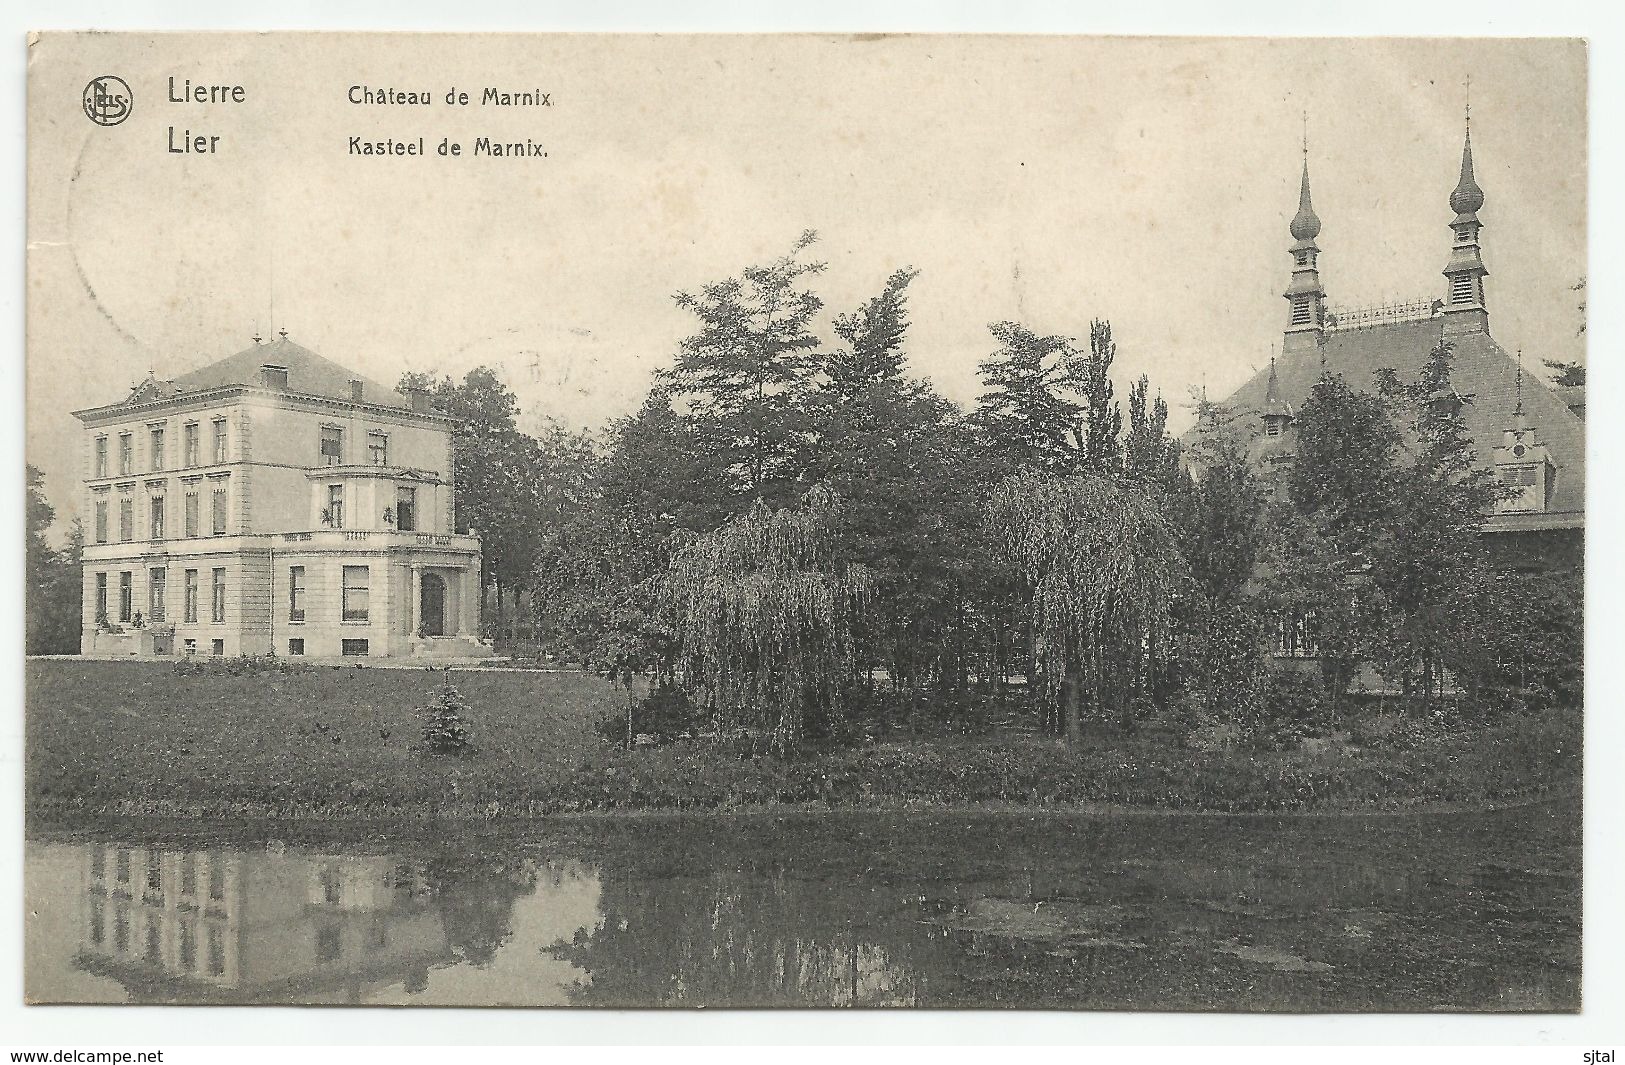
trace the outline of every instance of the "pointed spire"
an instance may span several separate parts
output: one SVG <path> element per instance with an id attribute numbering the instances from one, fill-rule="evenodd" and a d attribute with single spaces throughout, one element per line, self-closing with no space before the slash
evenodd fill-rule
<path id="1" fill-rule="evenodd" d="M 1293 417 L 1292 407 L 1282 399 L 1275 359 L 1272 355 L 1270 365 L 1265 398 L 1261 412 L 1267 423 L 1272 419 L 1289 419 Z"/>
<path id="2" fill-rule="evenodd" d="M 1484 193 L 1475 180 L 1471 138 L 1471 106 L 1470 95 L 1465 107 L 1464 126 L 1464 141 L 1459 180 L 1449 199 L 1449 205 L 1459 216 L 1472 215 L 1482 207 L 1485 201 Z M 1468 83 L 1470 93 L 1470 77 Z"/>
<path id="3" fill-rule="evenodd" d="M 1307 136 L 1307 116 L 1305 111 L 1305 130 L 1302 149 L 1303 154 L 1298 212 L 1290 224 L 1290 233 L 1297 241 L 1312 241 L 1320 232 L 1320 220 L 1313 210 L 1308 163 Z"/>

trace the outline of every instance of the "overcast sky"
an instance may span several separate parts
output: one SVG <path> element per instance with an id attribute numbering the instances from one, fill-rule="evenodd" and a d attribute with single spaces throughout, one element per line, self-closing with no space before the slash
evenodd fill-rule
<path id="1" fill-rule="evenodd" d="M 169 378 L 246 347 L 255 329 L 286 328 L 294 341 L 391 384 L 404 369 L 461 373 L 483 362 L 503 369 L 526 412 L 589 427 L 634 409 L 691 324 L 670 295 L 783 253 L 803 228 L 819 230 L 827 319 L 872 295 L 896 266 L 916 266 L 908 350 L 913 368 L 960 402 L 973 402 L 991 320 L 1018 318 L 1039 331 L 1085 334 L 1092 316 L 1114 323 L 1122 384 L 1143 371 L 1177 404 L 1202 380 L 1222 395 L 1267 361 L 1281 337 L 1305 109 L 1324 284 L 1334 306 L 1440 296 L 1469 74 L 1492 329 L 1503 345 L 1534 358 L 1583 358 L 1574 284 L 1585 272 L 1586 58 L 1582 44 L 1556 41 L 1310 41 L 945 37 L 823 38 L 143 36 L 49 36 L 32 46 L 29 77 L 28 460 L 46 470 L 51 500 L 72 517 L 80 437 L 70 410 L 116 401 L 150 369 Z M 129 120 L 104 129 L 79 110 L 84 83 L 103 73 L 123 77 L 136 98 Z M 550 108 L 446 107 L 447 90 L 549 92 Z M 169 80 L 243 85 L 244 103 L 182 104 L 167 101 Z M 424 139 L 428 158 L 359 158 L 348 155 L 349 137 Z M 353 84 L 433 93 L 429 108 L 353 105 L 346 99 Z M 546 159 L 470 158 L 475 137 L 542 142 Z M 169 127 L 221 137 L 216 154 L 169 153 Z M 463 159 L 436 156 L 442 136 L 463 142 Z"/>

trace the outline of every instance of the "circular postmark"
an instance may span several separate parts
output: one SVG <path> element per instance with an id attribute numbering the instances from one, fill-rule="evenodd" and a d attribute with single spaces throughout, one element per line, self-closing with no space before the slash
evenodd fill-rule
<path id="1" fill-rule="evenodd" d="M 133 95 L 127 83 L 117 75 L 104 75 L 92 79 L 86 85 L 82 95 L 82 109 L 91 121 L 103 126 L 114 126 L 124 121 L 133 110 Z"/>

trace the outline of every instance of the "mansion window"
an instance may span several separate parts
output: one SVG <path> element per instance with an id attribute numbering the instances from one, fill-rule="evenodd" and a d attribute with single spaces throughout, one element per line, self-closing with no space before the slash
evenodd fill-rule
<path id="1" fill-rule="evenodd" d="M 320 431 L 319 453 L 322 465 L 334 466 L 343 464 L 343 431 L 340 427 L 323 426 Z"/>
<path id="2" fill-rule="evenodd" d="M 108 477 L 108 438 L 104 435 L 95 438 L 94 463 L 94 476 L 98 478 Z"/>
<path id="3" fill-rule="evenodd" d="M 411 487 L 398 487 L 395 510 L 397 528 L 401 531 L 414 531 L 416 527 L 415 517 L 416 507 L 416 489 Z"/>
<path id="4" fill-rule="evenodd" d="M 183 462 L 186 468 L 191 468 L 200 465 L 200 425 L 195 422 L 188 422 L 183 427 Z"/>
<path id="5" fill-rule="evenodd" d="M 119 500 L 119 536 L 120 542 L 130 542 L 134 536 L 133 507 L 133 499 L 128 496 L 122 496 Z"/>
<path id="6" fill-rule="evenodd" d="M 194 537 L 200 535 L 200 493 L 195 490 L 186 492 L 184 496 L 183 507 L 184 535 L 188 537 Z"/>
<path id="7" fill-rule="evenodd" d="M 149 538 L 155 540 L 163 539 L 165 535 L 165 496 L 159 495 L 150 497 L 149 504 Z"/>
<path id="8" fill-rule="evenodd" d="M 212 535 L 224 535 L 227 530 L 227 488 L 221 485 L 213 488 L 211 495 L 211 529 Z"/>
<path id="9" fill-rule="evenodd" d="M 334 529 L 342 529 L 344 525 L 344 487 L 341 483 L 328 486 L 328 502 L 326 510 L 327 524 Z"/>
<path id="10" fill-rule="evenodd" d="M 368 460 L 370 464 L 380 466 L 388 466 L 388 439 L 387 434 L 372 430 L 368 435 Z"/>
<path id="11" fill-rule="evenodd" d="M 99 571 L 96 575 L 95 589 L 95 619 L 99 624 L 108 617 L 108 573 Z"/>
<path id="12" fill-rule="evenodd" d="M 127 624 L 131 622 L 133 614 L 133 574 L 129 571 L 120 571 L 119 576 L 119 600 L 118 621 L 122 624 Z"/>
<path id="13" fill-rule="evenodd" d="M 1277 622 L 1277 638 L 1275 651 L 1276 657 L 1316 657 L 1318 653 L 1318 623 L 1313 611 L 1304 611 L 1282 615 Z"/>
<path id="14" fill-rule="evenodd" d="M 222 568 L 215 568 L 212 572 L 212 608 L 211 617 L 213 622 L 217 624 L 226 622 L 226 570 Z"/>
<path id="15" fill-rule="evenodd" d="M 212 423 L 212 441 L 213 463 L 220 464 L 227 462 L 228 454 L 227 421 L 224 417 L 214 419 Z"/>
<path id="16" fill-rule="evenodd" d="M 343 566 L 342 602 L 342 620 L 349 622 L 366 622 L 369 618 L 369 594 L 370 570 L 368 566 Z"/>
<path id="17" fill-rule="evenodd" d="M 155 623 L 165 621 L 167 615 L 166 598 L 167 570 L 163 568 L 155 568 L 150 571 L 149 578 L 149 620 Z"/>
<path id="18" fill-rule="evenodd" d="M 166 465 L 165 446 L 165 430 L 161 427 L 155 427 L 150 430 L 150 472 L 160 472 L 164 470 Z"/>
<path id="19" fill-rule="evenodd" d="M 100 498 L 95 501 L 94 508 L 94 542 L 100 544 L 107 543 L 109 530 L 108 499 Z"/>
<path id="20" fill-rule="evenodd" d="M 184 581 L 183 618 L 185 623 L 192 624 L 197 623 L 199 614 L 199 571 L 195 569 L 187 569 L 184 575 Z"/>
<path id="21" fill-rule="evenodd" d="M 119 475 L 128 476 L 134 472 L 133 453 L 133 435 L 129 433 L 124 433 L 119 436 L 120 453 L 119 458 Z"/>
<path id="22" fill-rule="evenodd" d="M 305 566 L 291 566 L 289 572 L 289 622 L 299 623 L 306 621 L 305 600 Z"/>

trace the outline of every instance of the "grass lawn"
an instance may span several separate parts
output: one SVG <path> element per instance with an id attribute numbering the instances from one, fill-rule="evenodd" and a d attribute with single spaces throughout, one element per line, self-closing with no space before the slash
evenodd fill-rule
<path id="1" fill-rule="evenodd" d="M 1580 715 L 1558 711 L 1339 746 L 1275 751 L 1192 748 L 1175 732 L 1101 733 L 1074 747 L 1043 737 L 913 740 L 807 753 L 793 760 L 747 757 L 699 741 L 625 752 L 596 734 L 598 722 L 623 712 L 625 692 L 596 677 L 567 673 L 454 671 L 451 678 L 466 702 L 474 754 L 461 759 L 419 753 L 424 711 L 444 677 L 435 671 L 331 668 L 296 674 L 177 675 L 167 663 L 28 662 L 27 797 L 29 816 L 47 822 L 102 816 L 359 818 L 525 816 L 565 811 L 675 809 L 735 810 L 789 804 L 944 807 L 987 802 L 1033 807 L 1095 806 L 1224 811 L 1380 809 L 1417 804 L 1475 804 L 1516 801 L 1578 786 L 1581 761 Z"/>
<path id="2" fill-rule="evenodd" d="M 471 757 L 434 759 L 417 754 L 424 713 L 444 675 L 434 670 L 327 668 L 295 674 L 177 676 L 166 662 L 36 661 L 27 663 L 27 788 L 31 804 L 80 798 L 89 806 L 131 798 L 203 802 L 437 802 L 463 795 L 476 796 L 566 774 L 601 744 L 592 730 L 599 719 L 624 707 L 624 693 L 604 680 L 579 674 L 454 671 L 451 679 L 472 709 L 468 719 L 476 751 Z"/>

